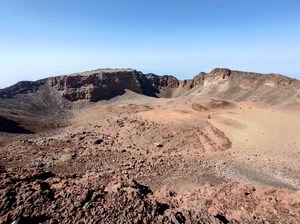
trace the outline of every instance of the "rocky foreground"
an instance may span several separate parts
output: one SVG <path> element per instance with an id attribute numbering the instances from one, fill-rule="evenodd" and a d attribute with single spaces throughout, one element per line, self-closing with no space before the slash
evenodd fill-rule
<path id="1" fill-rule="evenodd" d="M 172 223 L 176 224 L 183 223 L 300 223 L 300 193 L 291 190 L 268 187 L 261 188 L 237 183 L 227 183 L 214 187 L 206 185 L 187 193 L 179 194 L 166 189 L 153 193 L 150 188 L 139 184 L 133 179 L 128 179 L 117 176 L 107 184 L 106 173 L 87 173 L 81 176 L 54 175 L 54 173 L 41 170 L 25 169 L 6 170 L 1 167 L 0 182 L 0 217 L 1 223 L 39 223 Z"/>

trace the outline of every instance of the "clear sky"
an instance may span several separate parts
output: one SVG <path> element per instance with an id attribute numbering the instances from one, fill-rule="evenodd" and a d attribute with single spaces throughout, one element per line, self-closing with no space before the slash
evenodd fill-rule
<path id="1" fill-rule="evenodd" d="M 216 67 L 226 67 L 231 69 L 269 73 L 279 73 L 300 79 L 300 0 L 162 0 L 46 0 L 0 0 L 0 60 L 1 72 L 0 89 L 21 80 L 35 80 L 47 77 L 101 68 L 134 68 L 145 73 L 152 72 L 160 75 L 169 74 L 181 79 L 191 78 L 201 71 L 209 71 Z"/>

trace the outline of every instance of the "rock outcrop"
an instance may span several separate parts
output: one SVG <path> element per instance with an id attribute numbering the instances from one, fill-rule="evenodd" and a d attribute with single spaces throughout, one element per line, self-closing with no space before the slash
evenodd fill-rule
<path id="1" fill-rule="evenodd" d="M 267 74 L 267 75 L 258 73 L 237 71 L 226 69 L 213 69 L 211 72 L 204 76 L 204 81 L 202 85 L 194 86 L 194 88 L 198 90 L 198 95 L 204 95 L 232 100 L 235 101 L 240 101 L 263 102 L 272 105 L 278 105 L 296 103 L 300 102 L 300 81 L 277 74 Z"/>
<path id="2" fill-rule="evenodd" d="M 83 99 L 87 99 L 93 102 L 96 102 L 100 100 L 109 99 L 124 93 L 125 89 L 128 89 L 141 94 L 143 93 L 139 79 L 137 71 L 134 70 L 130 71 L 115 71 L 110 72 L 96 71 L 89 75 L 76 75 L 56 77 L 48 79 L 48 83 L 62 93 L 62 96 L 68 100 L 75 101 Z"/>
<path id="3" fill-rule="evenodd" d="M 300 223 L 300 193 L 285 189 L 277 189 L 269 187 L 261 188 L 235 183 L 227 183 L 214 187 L 206 185 L 193 191 L 182 194 L 178 194 L 173 191 L 162 189 L 154 194 L 149 187 L 138 184 L 134 179 L 116 177 L 112 179 L 106 179 L 105 173 L 87 173 L 82 176 L 55 175 L 54 173 L 41 170 L 19 169 L 8 171 L 0 167 L 0 223 L 7 224 L 15 222 L 21 223 L 213 223 L 217 224 L 222 223 Z"/>
<path id="4" fill-rule="evenodd" d="M 171 76 L 163 75 L 165 76 L 158 76 L 151 73 L 145 75 L 146 77 L 150 82 L 153 86 L 157 88 L 162 87 L 177 88 L 179 86 L 179 82 L 175 77 Z"/>

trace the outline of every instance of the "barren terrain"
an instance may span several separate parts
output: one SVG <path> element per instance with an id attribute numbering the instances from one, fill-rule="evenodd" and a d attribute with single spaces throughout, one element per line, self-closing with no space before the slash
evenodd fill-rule
<path id="1" fill-rule="evenodd" d="M 1 91 L 0 128 L 0 163 L 1 167 L 0 198 L 0 223 L 10 223 L 16 220 L 20 223 L 216 223 L 300 223 L 300 108 L 299 81 L 276 75 L 263 75 L 255 73 L 241 73 L 224 69 L 214 70 L 208 74 L 201 73 L 192 80 L 179 81 L 172 77 L 157 77 L 152 74 L 145 75 L 129 70 L 103 70 L 97 75 L 93 71 L 55 78 L 24 87 L 21 82 L 19 86 Z M 120 91 L 105 90 L 111 87 Z M 113 82 L 106 78 L 113 77 Z"/>

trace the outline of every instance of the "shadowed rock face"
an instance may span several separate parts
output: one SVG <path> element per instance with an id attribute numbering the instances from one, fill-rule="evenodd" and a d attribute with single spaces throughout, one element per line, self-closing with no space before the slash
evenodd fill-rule
<path id="1" fill-rule="evenodd" d="M 30 134 L 34 133 L 20 126 L 20 124 L 16 122 L 5 118 L 1 116 L 0 117 L 0 132 L 14 133 L 21 134 Z"/>
<path id="2" fill-rule="evenodd" d="M 157 88 L 162 87 L 177 88 L 179 86 L 179 82 L 175 77 L 171 76 L 163 75 L 165 76 L 158 76 L 151 73 L 145 75 L 148 80 L 149 78 L 150 83 L 155 87 Z"/>
<path id="3" fill-rule="evenodd" d="M 41 86 L 45 84 L 46 80 L 44 79 L 45 80 L 40 80 L 36 82 L 29 81 L 25 81 L 19 82 L 16 84 L 10 87 L 4 89 L 0 89 L 0 98 L 11 98 L 18 94 L 24 94 L 33 93 L 37 91 Z"/>

